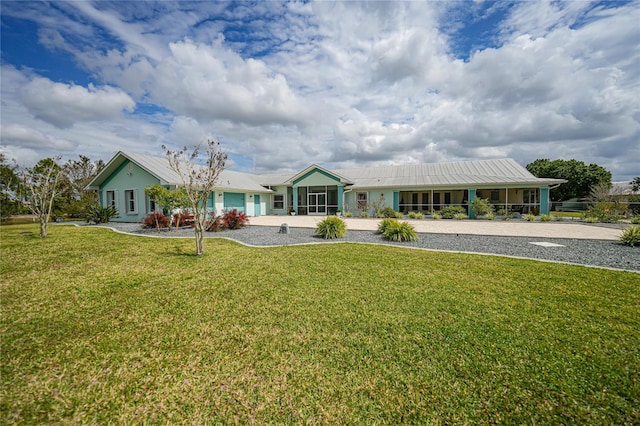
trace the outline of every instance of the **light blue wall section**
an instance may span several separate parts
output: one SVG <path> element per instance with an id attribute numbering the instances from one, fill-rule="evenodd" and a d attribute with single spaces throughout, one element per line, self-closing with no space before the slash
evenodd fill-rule
<path id="1" fill-rule="evenodd" d="M 144 191 L 145 188 L 160 183 L 159 180 L 132 162 L 126 160 L 118 170 L 107 179 L 100 188 L 100 195 L 103 206 L 107 199 L 106 191 L 112 190 L 116 191 L 116 200 L 118 212 L 120 217 L 111 220 L 115 222 L 140 222 L 148 213 L 148 205 Z M 136 207 L 135 212 L 127 212 L 127 206 L 125 200 L 125 192 L 129 190 L 133 190 L 135 195 Z"/>
<path id="2" fill-rule="evenodd" d="M 340 179 L 319 169 L 314 169 L 292 182 L 294 186 L 312 186 L 335 185 L 340 185 Z"/>
<path id="3" fill-rule="evenodd" d="M 549 214 L 549 188 L 548 186 L 546 187 L 541 187 L 540 190 L 540 214 Z"/>
<path id="4" fill-rule="evenodd" d="M 471 202 L 475 200 L 476 196 L 476 189 L 471 187 L 468 191 L 468 197 L 469 197 L 468 201 L 469 203 L 468 214 L 471 219 L 475 218 L 475 215 L 471 207 Z"/>
<path id="5" fill-rule="evenodd" d="M 399 211 L 399 191 L 394 191 L 393 194 L 393 206 L 392 206 L 395 211 Z"/>
<path id="6" fill-rule="evenodd" d="M 266 214 L 275 215 L 286 215 L 288 210 L 288 206 L 287 205 L 288 201 L 287 194 L 287 186 L 274 186 L 270 188 L 276 193 L 284 195 L 284 201 L 285 201 L 283 209 L 274 209 L 273 204 L 274 194 L 265 195 L 266 201 L 263 202 L 266 208 Z M 294 200 L 298 200 L 295 197 Z"/>

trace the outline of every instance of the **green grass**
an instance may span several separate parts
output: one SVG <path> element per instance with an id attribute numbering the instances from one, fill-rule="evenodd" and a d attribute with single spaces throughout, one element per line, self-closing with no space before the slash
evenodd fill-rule
<path id="1" fill-rule="evenodd" d="M 640 274 L 496 257 L 428 252 L 394 247 L 341 244 L 272 248 L 247 248 L 226 240 L 206 239 L 204 257 L 196 257 L 193 239 L 160 239 L 125 236 L 104 229 L 52 226 L 46 239 L 37 238 L 37 225 L 1 227 L 1 354 L 0 423 L 5 424 L 271 423 L 374 424 L 456 423 L 629 424 L 640 423 Z"/>
<path id="2" fill-rule="evenodd" d="M 584 212 L 566 212 L 554 211 L 550 213 L 553 216 L 567 218 L 583 218 L 584 216 Z"/>

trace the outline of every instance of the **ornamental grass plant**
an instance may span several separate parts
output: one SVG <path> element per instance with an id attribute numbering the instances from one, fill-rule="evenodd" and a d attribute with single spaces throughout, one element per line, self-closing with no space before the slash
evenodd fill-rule
<path id="1" fill-rule="evenodd" d="M 345 222 L 338 217 L 334 216 L 330 216 L 319 222 L 315 230 L 315 234 L 320 237 L 326 239 L 335 239 L 342 238 L 346 235 L 347 231 L 347 227 Z"/>

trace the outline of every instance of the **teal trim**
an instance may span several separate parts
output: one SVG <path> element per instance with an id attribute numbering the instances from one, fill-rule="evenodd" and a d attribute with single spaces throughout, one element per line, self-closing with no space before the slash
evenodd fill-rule
<path id="1" fill-rule="evenodd" d="M 293 202 L 293 211 L 294 209 L 297 215 L 298 212 L 298 188 L 299 187 L 295 186 L 293 188 L 293 196 L 292 194 Z"/>
<path id="2" fill-rule="evenodd" d="M 468 203 L 468 214 L 470 219 L 474 219 L 475 215 L 472 208 L 471 207 L 471 203 L 475 200 L 476 196 L 476 190 L 475 188 L 472 188 L 468 189 L 468 198 L 469 196 Z"/>
<path id="3" fill-rule="evenodd" d="M 547 186 L 545 187 L 541 187 L 540 190 L 540 214 L 549 214 L 549 187 Z"/>
<path id="4" fill-rule="evenodd" d="M 399 191 L 394 191 L 393 194 L 393 207 L 394 211 L 399 211 Z"/>
<path id="5" fill-rule="evenodd" d="M 254 197 L 254 216 L 258 217 L 259 216 L 261 215 L 260 194 L 255 194 Z"/>
<path id="6" fill-rule="evenodd" d="M 302 176 L 296 179 L 292 182 L 294 186 L 299 182 L 305 179 L 316 172 L 321 174 L 335 181 L 340 182 L 340 178 L 334 175 L 323 170 L 317 168 L 313 168 L 313 169 L 306 173 Z"/>
<path id="7" fill-rule="evenodd" d="M 338 210 L 342 211 L 343 209 L 344 188 L 344 185 L 338 185 Z"/>
<path id="8" fill-rule="evenodd" d="M 115 172 L 110 175 L 100 186 L 100 191 L 102 191 L 114 178 L 118 176 L 121 171 L 131 162 L 129 161 L 131 160 L 125 159 L 125 161 L 117 168 Z"/>

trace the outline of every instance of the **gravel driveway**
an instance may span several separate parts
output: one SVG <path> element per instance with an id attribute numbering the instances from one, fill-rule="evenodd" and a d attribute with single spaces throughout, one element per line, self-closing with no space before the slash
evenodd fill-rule
<path id="1" fill-rule="evenodd" d="M 230 239 L 246 245 L 262 247 L 317 243 L 326 244 L 345 242 L 394 245 L 402 247 L 432 250 L 501 255 L 608 268 L 621 269 L 640 272 L 640 247 L 625 246 L 616 241 L 580 239 L 523 237 L 425 233 L 419 233 L 419 240 L 415 242 L 401 243 L 388 242 L 373 231 L 361 231 L 349 230 L 346 237 L 338 240 L 325 240 L 314 236 L 314 229 L 289 227 L 289 234 L 279 234 L 279 227 L 263 226 L 249 226 L 243 229 L 206 234 L 207 238 L 221 237 Z M 167 238 L 186 238 L 193 237 L 193 230 L 189 228 L 181 228 L 178 232 L 165 230 L 143 230 L 139 224 L 121 223 L 109 223 L 107 226 L 117 231 L 138 235 Z"/>

